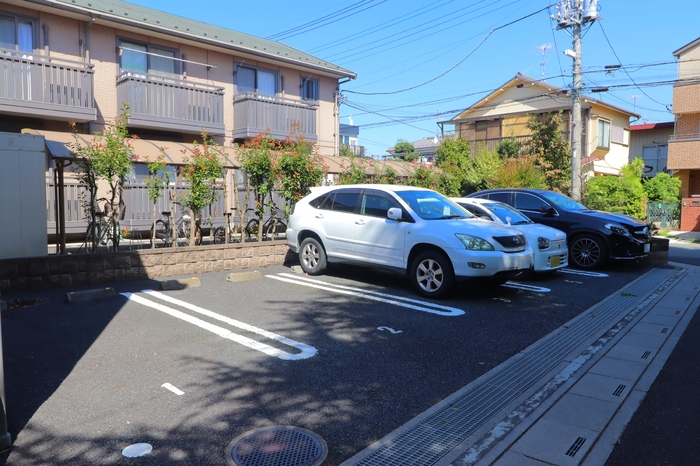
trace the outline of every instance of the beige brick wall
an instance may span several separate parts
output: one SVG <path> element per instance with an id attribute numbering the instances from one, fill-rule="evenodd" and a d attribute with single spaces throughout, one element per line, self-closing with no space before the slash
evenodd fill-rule
<path id="1" fill-rule="evenodd" d="M 679 114 L 692 113 L 700 112 L 700 84 L 690 84 L 686 85 L 678 85 L 674 87 L 673 96 L 673 112 L 678 115 Z"/>
<path id="2" fill-rule="evenodd" d="M 685 141 L 679 140 L 669 141 L 668 148 L 668 168 L 675 170 L 700 168 L 700 140 L 693 140 Z"/>

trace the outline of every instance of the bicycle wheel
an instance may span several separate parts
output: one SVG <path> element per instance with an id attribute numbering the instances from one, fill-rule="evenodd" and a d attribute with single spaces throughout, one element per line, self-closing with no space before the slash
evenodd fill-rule
<path id="1" fill-rule="evenodd" d="M 245 230 L 246 240 L 249 241 L 253 240 L 257 240 L 258 235 L 259 223 L 257 219 L 251 219 L 247 224 Z"/>
<path id="2" fill-rule="evenodd" d="M 163 242 L 163 247 L 170 246 L 171 242 L 170 234 L 169 229 L 169 225 L 162 220 L 157 220 L 155 227 L 155 233 L 152 226 L 152 235 L 155 234 L 155 238 Z"/>
<path id="3" fill-rule="evenodd" d="M 225 228 L 223 227 L 219 227 L 214 230 L 213 234 L 214 244 L 221 244 L 225 243 Z"/>
<path id="4" fill-rule="evenodd" d="M 278 235 L 286 232 L 287 227 L 285 223 L 281 221 L 276 221 L 268 224 L 268 225 L 265 231 L 265 239 L 275 240 Z"/>

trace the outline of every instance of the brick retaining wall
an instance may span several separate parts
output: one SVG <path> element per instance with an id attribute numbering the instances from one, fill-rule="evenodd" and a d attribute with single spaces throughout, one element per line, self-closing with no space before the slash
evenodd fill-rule
<path id="1" fill-rule="evenodd" d="M 294 259 L 285 241 L 274 242 L 215 245 L 173 248 L 163 248 L 88 254 L 51 255 L 31 258 L 5 259 L 0 260 L 0 293 L 35 290 L 97 284 L 119 281 L 153 278 L 250 268 L 271 265 L 279 265 Z"/>

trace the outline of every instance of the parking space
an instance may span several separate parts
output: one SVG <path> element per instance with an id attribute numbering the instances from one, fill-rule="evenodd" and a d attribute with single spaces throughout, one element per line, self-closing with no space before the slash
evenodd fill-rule
<path id="1" fill-rule="evenodd" d="M 154 281 L 115 284 L 117 298 L 68 305 L 57 292 L 44 292 L 42 305 L 11 310 L 4 326 L 8 418 L 12 434 L 20 434 L 7 464 L 29 464 L 51 452 L 65 457 L 54 464 L 81 464 L 97 453 L 119 465 L 122 448 L 141 441 L 153 445 L 153 451 L 138 464 L 224 464 L 223 453 L 229 441 L 248 430 L 273 425 L 293 425 L 313 431 L 326 441 L 329 451 L 327 464 L 338 464 L 575 317 L 647 271 L 644 266 L 614 267 L 599 274 L 568 270 L 514 281 L 496 288 L 463 284 L 445 300 L 433 301 L 418 297 L 403 277 L 372 270 L 334 266 L 325 276 L 311 277 L 281 266 L 260 269 L 261 280 L 229 282 L 223 272 L 200 275 L 201 286 L 161 292 Z M 31 344 L 25 332 L 48 335 L 39 346 Z M 25 387 L 43 386 L 29 395 Z"/>

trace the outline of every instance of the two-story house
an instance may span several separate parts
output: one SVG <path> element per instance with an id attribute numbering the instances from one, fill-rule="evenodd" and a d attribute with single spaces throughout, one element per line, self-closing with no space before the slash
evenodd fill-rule
<path id="1" fill-rule="evenodd" d="M 668 143 L 668 168 L 674 170 L 674 175 L 682 180 L 681 189 L 682 206 L 681 211 L 681 230 L 690 231 L 700 231 L 700 37 L 672 53 L 678 61 L 678 77 L 673 89 L 673 112 L 675 116 L 675 130 Z"/>
<path id="2" fill-rule="evenodd" d="M 72 141 L 69 122 L 76 122 L 79 133 L 86 140 L 119 116 L 125 103 L 129 108 L 128 129 L 140 137 L 133 148 L 140 162 L 155 158 L 164 147 L 170 164 L 180 165 L 203 129 L 218 143 L 226 148 L 228 168 L 236 167 L 235 146 L 265 131 L 282 140 L 294 129 L 316 145 L 321 156 L 337 155 L 340 141 L 337 94 L 342 83 L 357 77 L 353 72 L 283 44 L 118 0 L 4 0 L 0 5 L 0 131 L 43 135 L 46 139 L 48 155 L 67 156 L 65 144 Z M 75 232 L 86 229 L 71 188 L 70 167 L 66 172 L 67 225 Z M 132 202 L 127 208 L 127 220 L 149 222 L 151 216 L 147 205 Z M 135 187 L 147 174 L 144 163 L 138 163 L 130 184 Z M 48 163 L 47 184 L 53 185 L 52 163 Z M 49 186 L 47 204 L 52 205 L 54 189 Z M 48 209 L 49 220 L 56 222 L 54 209 Z"/>
<path id="3" fill-rule="evenodd" d="M 444 131 L 445 125 L 454 126 L 455 137 L 469 139 L 473 147 L 482 144 L 492 151 L 504 140 L 509 139 L 527 143 L 531 138 L 528 122 L 531 117 L 553 112 L 561 112 L 563 123 L 561 130 L 568 139 L 572 133 L 571 102 L 570 91 L 518 73 L 515 77 L 502 85 L 490 94 L 448 121 L 438 122 Z M 602 101 L 583 95 L 581 100 L 582 116 L 582 152 L 581 156 L 582 174 L 586 177 L 606 174 L 619 175 L 621 167 L 628 163 L 630 118 L 639 118 L 639 115 Z"/>

